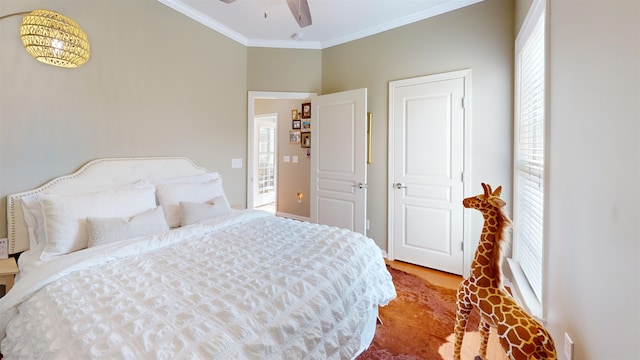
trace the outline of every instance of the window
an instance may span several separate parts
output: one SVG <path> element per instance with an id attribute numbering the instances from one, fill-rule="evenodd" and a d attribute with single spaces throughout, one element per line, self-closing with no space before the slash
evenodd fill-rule
<path id="1" fill-rule="evenodd" d="M 514 264 L 512 271 L 521 271 L 536 299 L 539 307 L 542 302 L 543 269 L 545 174 L 545 16 L 544 1 L 536 1 L 532 5 L 528 15 L 516 40 L 515 89 L 514 158 L 514 205 L 513 256 Z M 528 307 L 532 307 L 525 295 L 524 300 Z M 520 288 L 528 285 L 516 284 Z M 540 312 L 530 309 L 539 316 Z"/>

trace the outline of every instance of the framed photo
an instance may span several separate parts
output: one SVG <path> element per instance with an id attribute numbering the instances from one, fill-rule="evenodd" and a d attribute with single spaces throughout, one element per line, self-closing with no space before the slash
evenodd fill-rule
<path id="1" fill-rule="evenodd" d="M 299 113 L 297 109 L 292 109 L 291 112 L 291 116 L 292 120 L 298 120 L 299 118 Z"/>
<path id="2" fill-rule="evenodd" d="M 292 129 L 301 129 L 301 120 L 292 120 Z"/>
<path id="3" fill-rule="evenodd" d="M 302 124 L 302 128 L 305 129 L 310 129 L 311 125 L 310 121 L 303 121 Z"/>
<path id="4" fill-rule="evenodd" d="M 307 119 L 311 118 L 311 103 L 303 103 L 302 106 L 302 116 L 301 114 L 302 119 Z"/>
<path id="5" fill-rule="evenodd" d="M 300 141 L 302 149 L 303 148 L 310 148 L 311 146 L 311 133 L 309 132 L 302 132 Z"/>
<path id="6" fill-rule="evenodd" d="M 289 132 L 290 138 L 290 143 L 296 144 L 294 143 L 300 143 L 301 139 L 301 132 L 299 131 L 291 131 Z"/>

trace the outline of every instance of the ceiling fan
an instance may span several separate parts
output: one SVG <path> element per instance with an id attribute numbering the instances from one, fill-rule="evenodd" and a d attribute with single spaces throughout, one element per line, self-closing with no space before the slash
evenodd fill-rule
<path id="1" fill-rule="evenodd" d="M 305 27 L 311 25 L 312 21 L 308 4 L 307 0 L 287 0 L 287 3 L 294 17 L 298 23 L 300 27 Z M 234 0 L 221 0 L 222 2 L 229 3 L 236 1 Z M 267 15 L 265 11 L 265 17 Z"/>

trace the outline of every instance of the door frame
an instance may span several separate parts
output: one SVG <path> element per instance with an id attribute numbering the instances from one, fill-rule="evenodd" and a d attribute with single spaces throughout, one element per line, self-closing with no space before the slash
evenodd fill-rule
<path id="1" fill-rule="evenodd" d="M 253 91 L 248 91 L 247 129 L 247 162 L 246 182 L 247 186 L 246 191 L 246 207 L 249 209 L 253 209 L 254 205 L 253 196 L 253 177 L 255 156 L 254 135 L 255 99 L 287 100 L 285 99 L 304 100 L 316 95 L 316 93 L 296 92 Z"/>
<path id="2" fill-rule="evenodd" d="M 472 181 L 471 162 L 471 135 L 472 131 L 471 110 L 471 68 L 455 71 L 423 76 L 401 80 L 389 81 L 388 132 L 388 203 L 387 217 L 388 221 L 387 234 L 387 256 L 389 260 L 395 260 L 394 248 L 395 242 L 394 235 L 393 206 L 397 192 L 393 189 L 395 161 L 394 154 L 394 131 L 393 116 L 394 112 L 393 99 L 395 87 L 460 78 L 464 79 L 464 94 L 463 156 L 463 198 L 470 194 Z M 470 217 L 463 211 L 463 276 L 467 277 L 470 273 L 470 266 L 476 249 L 471 242 Z"/>

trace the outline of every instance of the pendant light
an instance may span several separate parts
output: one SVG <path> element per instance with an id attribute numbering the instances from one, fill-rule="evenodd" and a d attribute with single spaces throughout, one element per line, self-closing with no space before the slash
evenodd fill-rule
<path id="1" fill-rule="evenodd" d="M 21 39 L 27 52 L 41 62 L 60 67 L 71 68 L 79 67 L 88 61 L 90 54 L 90 47 L 87 36 L 77 23 L 64 15 L 48 10 L 38 9 L 24 15 L 20 29 Z"/>

